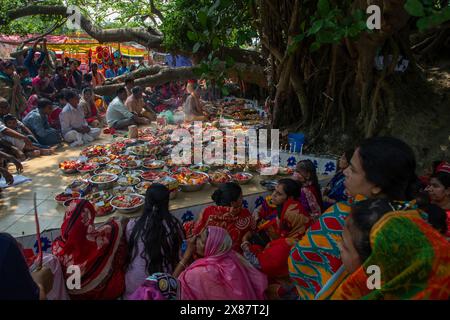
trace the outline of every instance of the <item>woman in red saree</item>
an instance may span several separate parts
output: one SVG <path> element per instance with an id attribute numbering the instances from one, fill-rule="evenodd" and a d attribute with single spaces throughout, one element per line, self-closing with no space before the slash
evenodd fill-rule
<path id="1" fill-rule="evenodd" d="M 269 299 L 292 299 L 296 298 L 295 286 L 290 282 L 287 263 L 290 251 L 295 242 L 302 238 L 312 221 L 311 217 L 305 210 L 302 205 L 298 200 L 300 191 L 299 185 L 296 181 L 289 179 L 281 179 L 275 189 L 270 200 L 269 211 L 263 209 L 258 212 L 259 219 L 257 228 L 258 233 L 253 235 L 247 234 L 244 238 L 242 245 L 244 256 L 256 267 L 268 276 L 269 280 L 269 284 L 268 295 Z"/>
<path id="2" fill-rule="evenodd" d="M 205 208 L 196 222 L 189 222 L 184 224 L 184 228 L 186 232 L 187 238 L 200 234 L 207 226 L 216 226 L 224 228 L 229 234 L 233 242 L 232 250 L 242 253 L 241 247 L 242 239 L 247 232 L 254 230 L 255 224 L 251 214 L 246 208 L 242 208 L 242 189 L 237 183 L 231 182 L 223 184 L 213 193 L 212 198 L 217 205 Z"/>
<path id="3" fill-rule="evenodd" d="M 123 229 L 121 224 L 112 219 L 98 227 L 94 225 L 95 211 L 93 205 L 86 200 L 81 199 L 72 201 L 66 212 L 61 229 L 61 235 L 53 241 L 52 252 L 59 259 L 66 280 L 72 275 L 73 271 L 68 272 L 69 266 L 79 266 L 81 277 L 80 287 L 68 290 L 71 299 L 96 300 L 107 300 L 116 299 L 121 296 L 125 288 L 125 263 L 127 255 L 126 243 L 123 238 Z"/>

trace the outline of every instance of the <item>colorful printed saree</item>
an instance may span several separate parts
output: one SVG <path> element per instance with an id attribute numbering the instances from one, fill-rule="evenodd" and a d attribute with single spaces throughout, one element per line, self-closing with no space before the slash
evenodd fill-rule
<path id="1" fill-rule="evenodd" d="M 352 274 L 340 285 L 331 298 L 348 300 L 361 299 L 367 300 L 378 299 L 390 300 L 411 299 L 428 299 L 448 300 L 450 296 L 450 245 L 442 235 L 428 224 L 416 210 L 401 212 L 391 212 L 382 217 L 372 229 L 370 237 L 372 253 L 360 268 Z M 366 272 L 369 266 L 376 266 L 380 267 L 381 287 L 370 290 L 367 285 L 369 276 Z"/>

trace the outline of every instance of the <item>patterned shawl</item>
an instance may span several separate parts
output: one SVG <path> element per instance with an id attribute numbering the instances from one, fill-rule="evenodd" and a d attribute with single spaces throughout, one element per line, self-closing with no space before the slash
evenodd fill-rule
<path id="1" fill-rule="evenodd" d="M 348 202 L 338 203 L 329 208 L 325 213 L 320 216 L 317 222 L 312 225 L 301 240 L 295 245 L 290 254 L 288 261 L 289 272 L 291 279 L 296 285 L 298 294 L 300 299 L 308 300 L 312 300 L 330 278 L 335 274 L 342 264 L 338 244 L 341 240 L 345 220 L 350 212 L 351 201 Z M 359 196 L 353 201 L 361 201 L 366 198 Z"/>
<path id="2" fill-rule="evenodd" d="M 445 238 L 429 225 L 421 216 L 417 210 L 400 212 L 391 212 L 381 218 L 372 229 L 370 237 L 372 253 L 360 268 L 349 276 L 340 286 L 333 295 L 331 299 L 362 299 L 366 300 L 379 299 L 431 299 L 448 300 L 450 296 L 450 245 Z M 373 265 L 380 266 L 381 284 L 379 289 L 369 290 L 367 284 L 368 276 L 365 271 L 368 267 Z"/>

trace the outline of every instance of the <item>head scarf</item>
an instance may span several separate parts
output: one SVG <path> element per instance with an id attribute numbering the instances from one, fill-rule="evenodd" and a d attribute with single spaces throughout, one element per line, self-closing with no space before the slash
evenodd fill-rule
<path id="1" fill-rule="evenodd" d="M 359 269 L 350 275 L 339 287 L 333 295 L 331 299 L 443 299 L 447 300 L 450 296 L 450 245 L 445 238 L 429 225 L 416 210 L 402 212 L 391 212 L 381 218 L 372 229 L 370 236 L 370 241 L 372 249 L 372 253 Z M 369 276 L 365 271 L 371 265 L 380 267 L 381 283 L 380 289 L 368 290 L 367 281 Z"/>
<path id="2" fill-rule="evenodd" d="M 190 266 L 178 277 L 181 285 L 181 296 L 182 300 L 264 300 L 264 291 L 267 289 L 267 277 L 252 266 L 241 256 L 232 250 L 232 242 L 231 238 L 225 229 L 219 227 L 211 226 L 207 229 L 209 233 L 205 246 L 204 257 L 197 260 Z"/>
<path id="3" fill-rule="evenodd" d="M 179 293 L 180 287 L 177 279 L 173 277 L 169 274 L 163 273 L 154 273 L 153 275 L 149 276 L 141 286 L 130 296 L 130 300 L 175 300 L 179 299 L 180 291 Z"/>
<path id="4" fill-rule="evenodd" d="M 52 252 L 59 259 L 65 276 L 69 276 L 73 273 L 67 273 L 67 269 L 71 266 L 79 266 L 81 274 L 81 289 L 68 290 L 70 295 L 82 295 L 99 289 L 100 288 L 104 289 L 102 294 L 95 297 L 108 299 L 115 298 L 123 292 L 124 288 L 124 273 L 121 267 L 115 268 L 118 263 L 116 255 L 120 256 L 122 252 L 123 247 L 119 247 L 122 234 L 122 226 L 113 219 L 98 227 L 94 226 L 94 221 L 96 212 L 92 204 L 85 199 L 72 201 L 65 214 L 64 220 L 61 229 L 61 235 L 55 239 L 52 245 Z"/>

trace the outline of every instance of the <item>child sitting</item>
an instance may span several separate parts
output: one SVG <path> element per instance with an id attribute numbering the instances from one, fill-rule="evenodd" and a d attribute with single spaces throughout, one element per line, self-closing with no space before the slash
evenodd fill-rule
<path id="1" fill-rule="evenodd" d="M 49 155 L 53 153 L 53 150 L 49 146 L 41 145 L 34 136 L 30 129 L 25 126 L 21 121 L 17 120 L 17 118 L 10 114 L 6 114 L 8 115 L 3 116 L 2 120 L 6 127 L 16 131 L 23 135 L 27 136 L 32 143 L 33 147 L 24 147 L 23 152 L 28 156 L 32 156 Z"/>

